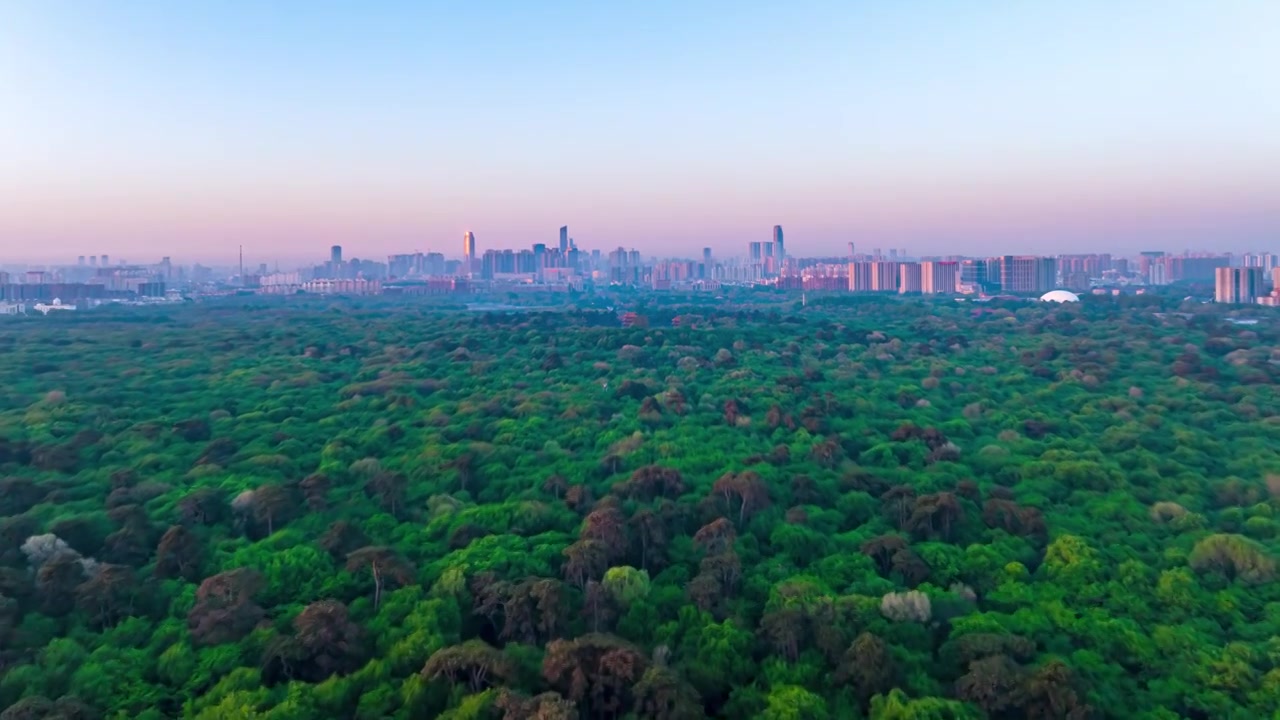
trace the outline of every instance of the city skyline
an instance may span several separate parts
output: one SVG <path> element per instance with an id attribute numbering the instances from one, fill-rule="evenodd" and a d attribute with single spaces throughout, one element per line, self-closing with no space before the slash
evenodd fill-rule
<path id="1" fill-rule="evenodd" d="M 385 254 L 362 252 L 359 244 L 355 246 L 339 243 L 326 247 L 316 247 L 293 256 L 267 256 L 250 247 L 233 246 L 224 253 L 197 253 L 185 256 L 171 254 L 162 246 L 156 250 L 161 256 L 126 256 L 98 250 L 71 255 L 53 254 L 37 250 L 31 257 L 6 254 L 0 247 L 0 265 L 48 267 L 95 266 L 107 267 L 108 258 L 117 258 L 113 265 L 152 265 L 175 257 L 177 262 L 192 264 L 234 266 L 244 257 L 245 264 L 261 264 L 284 267 L 301 267 L 315 264 L 318 258 L 327 251 L 330 263 L 339 265 L 345 257 L 366 261 L 381 262 L 393 257 L 408 254 L 438 254 L 452 260 L 465 260 L 467 247 L 474 247 L 474 259 L 478 261 L 488 251 L 516 251 L 558 247 L 553 243 L 537 241 L 521 244 L 486 245 L 478 240 L 474 231 L 462 232 L 461 244 L 454 238 L 429 245 L 396 248 Z M 973 252 L 953 247 L 944 252 L 916 252 L 914 248 L 883 246 L 872 247 L 869 242 L 860 244 L 846 243 L 827 252 L 797 254 L 787 250 L 787 258 L 840 260 L 855 256 L 869 258 L 878 256 L 885 260 L 968 258 L 986 258 L 1008 256 L 1068 257 L 1081 254 L 1099 254 L 1099 251 L 1082 250 L 1036 253 L 1020 252 Z M 750 240 L 720 252 L 711 247 L 693 248 L 671 253 L 649 252 L 633 246 L 615 245 L 578 248 L 584 252 L 609 252 L 619 249 L 638 252 L 648 260 L 706 260 L 709 251 L 717 260 L 753 260 L 755 253 L 770 253 L 782 229 L 782 225 L 774 225 L 767 240 Z M 1160 255 L 1192 256 L 1227 255 L 1239 258 L 1255 254 L 1280 254 L 1280 248 L 1260 247 L 1194 248 L 1150 248 L 1132 252 L 1104 252 L 1108 255 L 1133 259 L 1155 252 Z M 559 229 L 567 232 L 567 225 Z"/>
<path id="2" fill-rule="evenodd" d="M 1162 3 L 1045 2 L 1025 7 L 914 8 L 837 2 L 654 4 L 629 8 L 582 3 L 439 8 L 404 2 L 382 3 L 378 13 L 294 4 L 163 5 L 132 0 L 102 5 L 55 0 L 9 7 L 0 38 L 0 142 L 0 262 L 88 254 L 229 259 L 238 246 L 279 262 L 308 257 L 317 246 L 344 245 L 363 256 L 454 247 L 463 231 L 476 231 L 484 248 L 556 243 L 553 233 L 569 218 L 579 247 L 637 247 L 654 255 L 736 250 L 778 223 L 788 228 L 787 255 L 839 255 L 845 245 L 911 248 L 919 253 L 1136 252 L 1149 248 L 1221 250 L 1272 249 L 1280 231 L 1280 95 L 1266 93 L 1280 54 L 1268 31 L 1280 24 L 1280 4 L 1258 0 Z"/>

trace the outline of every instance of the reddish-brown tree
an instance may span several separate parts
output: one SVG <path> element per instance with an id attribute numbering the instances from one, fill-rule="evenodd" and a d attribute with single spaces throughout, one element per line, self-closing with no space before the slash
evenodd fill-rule
<path id="1" fill-rule="evenodd" d="M 363 630 L 350 620 L 346 606 L 336 601 L 324 600 L 309 605 L 293 620 L 294 634 L 290 637 L 279 638 L 267 647 L 263 660 L 264 674 L 268 683 L 285 680 L 301 680 L 307 682 L 320 682 L 334 675 L 352 672 L 362 664 L 364 657 Z"/>
<path id="2" fill-rule="evenodd" d="M 294 508 L 294 500 L 291 493 L 281 485 L 269 484 L 260 487 L 253 491 L 252 500 L 252 511 L 256 520 L 266 525 L 268 535 L 273 534 L 276 522 L 285 522 Z"/>
<path id="3" fill-rule="evenodd" d="M 693 537 L 694 544 L 703 549 L 709 554 L 716 554 L 731 549 L 736 538 L 736 530 L 731 522 L 724 518 L 718 518 L 699 529 Z"/>
<path id="4" fill-rule="evenodd" d="M 1030 720 L 1085 720 L 1095 715 L 1091 706 L 1081 701 L 1075 688 L 1076 680 L 1071 670 L 1059 660 L 1054 659 L 1034 671 L 1028 679 L 1023 691 L 1026 717 Z"/>
<path id="5" fill-rule="evenodd" d="M 502 720 L 579 720 L 580 714 L 576 703 L 565 699 L 555 692 L 542 693 L 531 698 L 503 688 L 493 706 L 503 712 Z"/>
<path id="6" fill-rule="evenodd" d="M 1024 680 L 1024 671 L 1006 655 L 995 655 L 970 663 L 967 673 L 957 680 L 955 687 L 957 697 L 978 706 L 990 716 L 997 717 L 1018 707 L 1021 701 L 1020 693 Z"/>
<path id="7" fill-rule="evenodd" d="M 845 652 L 837 669 L 835 677 L 837 682 L 850 686 L 860 701 L 865 705 L 874 695 L 886 692 L 894 687 L 897 670 L 892 654 L 887 644 L 878 637 L 865 631 L 858 636 Z"/>
<path id="8" fill-rule="evenodd" d="M 547 645 L 543 663 L 543 677 L 556 689 L 572 701 L 585 705 L 586 709 L 595 716 L 616 717 L 630 708 L 633 687 L 645 672 L 647 664 L 645 655 L 637 648 L 616 636 L 591 633 L 571 640 L 555 640 Z"/>
<path id="9" fill-rule="evenodd" d="M 788 662 L 795 662 L 800 652 L 801 646 L 807 635 L 807 617 L 803 610 L 797 607 L 787 607 L 764 614 L 760 622 L 760 632 L 769 644 L 773 651 L 784 658 Z"/>
<path id="10" fill-rule="evenodd" d="M 950 492 L 941 492 L 920 496 L 916 501 L 912 509 L 911 515 L 906 522 L 906 529 L 926 539 L 934 539 L 951 540 L 954 527 L 963 519 L 964 511 L 956 495 Z"/>
<path id="11" fill-rule="evenodd" d="M 581 540 L 598 542 L 602 545 L 610 561 L 620 560 L 627 555 L 629 544 L 626 519 L 619 508 L 612 504 L 606 504 L 602 501 L 584 520 L 580 533 Z"/>
<path id="12" fill-rule="evenodd" d="M 193 582 L 200 577 L 200 568 L 204 545 L 196 534 L 182 525 L 174 525 L 161 537 L 156 552 L 156 574 L 160 577 L 179 577 Z"/>
<path id="13" fill-rule="evenodd" d="M 98 627 L 110 627 L 123 618 L 133 614 L 134 602 L 139 587 L 134 569 L 121 565 L 99 564 L 85 582 L 76 587 L 76 598 L 82 610 L 91 617 Z"/>
<path id="14" fill-rule="evenodd" d="M 478 692 L 490 686 L 495 681 L 502 681 L 511 675 L 513 668 L 502 652 L 480 640 L 473 639 L 458 645 L 447 647 L 437 651 L 428 659 L 421 672 L 422 677 L 429 679 L 446 678 L 452 683 L 465 682 L 471 692 Z"/>
<path id="15" fill-rule="evenodd" d="M 64 615 L 71 611 L 75 603 L 75 590 L 86 578 L 84 563 L 78 554 L 70 550 L 59 552 L 42 564 L 36 574 L 36 586 L 44 614 L 56 617 Z"/>
<path id="16" fill-rule="evenodd" d="M 634 688 L 635 710 L 637 717 L 647 720 L 698 720 L 707 716 L 699 693 L 675 671 L 665 665 L 654 665 L 646 671 Z"/>
<path id="17" fill-rule="evenodd" d="M 740 414 L 740 409 L 737 401 L 733 399 L 729 399 L 724 403 L 723 410 L 724 419 L 729 426 L 736 426 L 737 420 Z"/>
<path id="18" fill-rule="evenodd" d="M 603 543 L 597 540 L 579 540 L 563 550 L 566 561 L 562 569 L 567 580 L 580 588 L 585 588 L 588 580 L 601 578 L 609 566 L 610 551 Z"/>
<path id="19" fill-rule="evenodd" d="M 349 572 L 357 572 L 368 569 L 373 577 L 375 587 L 374 596 L 374 609 L 380 607 L 381 598 L 385 587 L 389 581 L 404 585 L 413 582 L 413 569 L 410 564 L 391 549 L 384 546 L 368 546 L 350 553 L 346 567 Z"/>
<path id="20" fill-rule="evenodd" d="M 866 540 L 860 546 L 860 552 L 874 561 L 880 574 L 887 577 L 893 570 L 893 556 L 901 550 L 907 549 L 908 545 L 907 541 L 901 537 L 894 535 L 881 535 Z"/>
<path id="21" fill-rule="evenodd" d="M 564 500 L 566 504 L 569 508 L 580 512 L 583 509 L 591 505 L 593 497 L 589 486 L 579 484 L 569 487 L 565 492 Z"/>
<path id="22" fill-rule="evenodd" d="M 567 490 L 569 486 L 566 478 L 558 474 L 553 474 L 543 483 L 542 488 L 544 492 L 551 493 L 558 500 Z"/>
<path id="23" fill-rule="evenodd" d="M 188 614 L 188 626 L 193 639 L 198 643 L 210 645 L 239 640 L 256 626 L 265 614 L 261 607 L 252 602 L 252 598 L 263 586 L 263 578 L 259 572 L 245 568 L 239 568 L 206 578 L 197 590 L 195 603 Z"/>
<path id="24" fill-rule="evenodd" d="M 317 473 L 308 476 L 299 482 L 298 487 L 302 493 L 309 509 L 313 511 L 321 511 L 328 507 L 327 495 L 332 485 L 330 478 L 323 474 Z"/>
<path id="25" fill-rule="evenodd" d="M 916 495 L 914 488 L 907 485 L 899 485 L 891 488 L 880 496 L 885 513 L 898 529 L 907 530 L 907 522 L 914 510 Z"/>
<path id="26" fill-rule="evenodd" d="M 228 506 L 226 500 L 210 488 L 200 488 L 184 496 L 178 503 L 179 516 L 184 524 L 212 525 L 223 521 L 227 517 Z"/>
<path id="27" fill-rule="evenodd" d="M 398 473 L 386 472 L 381 470 L 372 474 L 366 481 L 364 485 L 364 492 L 370 497 L 376 499 L 382 509 L 394 517 L 398 517 L 399 512 L 405 500 L 407 482 L 404 476 Z"/>
<path id="28" fill-rule="evenodd" d="M 685 485 L 682 475 L 676 470 L 653 465 L 647 465 L 634 471 L 627 480 L 614 485 L 613 491 L 623 497 L 649 501 L 659 496 L 671 498 L 677 497 L 685 491 Z"/>

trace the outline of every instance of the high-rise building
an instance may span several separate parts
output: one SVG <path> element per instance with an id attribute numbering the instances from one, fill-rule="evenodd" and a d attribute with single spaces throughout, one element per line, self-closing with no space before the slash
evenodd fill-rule
<path id="1" fill-rule="evenodd" d="M 110 265 L 109 260 L 109 256 L 105 254 L 101 256 L 101 264 L 103 267 L 107 267 Z"/>
<path id="2" fill-rule="evenodd" d="M 866 262 L 850 262 L 848 270 L 848 289 L 853 292 L 866 292 L 872 290 L 872 263 Z"/>
<path id="3" fill-rule="evenodd" d="M 1024 293 L 1035 294 L 1047 292 L 1055 287 L 1057 271 L 1055 258 L 1032 256 L 1002 256 L 1000 266 L 1000 277 L 1002 293 Z"/>
<path id="4" fill-rule="evenodd" d="M 86 260 L 85 256 L 78 256 L 77 260 L 77 264 L 80 266 L 84 266 L 86 264 Z"/>
<path id="5" fill-rule="evenodd" d="M 467 231 L 464 235 L 463 260 L 463 272 L 467 274 L 474 272 L 474 265 L 476 258 L 476 240 L 473 232 Z"/>
<path id="6" fill-rule="evenodd" d="M 776 257 L 781 261 L 785 256 L 785 251 L 784 238 L 782 226 L 776 224 L 773 229 L 772 242 L 776 246 L 775 253 Z"/>
<path id="7" fill-rule="evenodd" d="M 1246 267 L 1258 267 L 1263 269 L 1264 273 L 1268 273 L 1277 266 L 1277 256 L 1269 252 L 1264 252 L 1260 253 L 1247 253 L 1242 258 L 1242 264 Z"/>
<path id="8" fill-rule="evenodd" d="M 91 267 L 95 267 L 98 266 L 98 260 L 99 260 L 98 256 L 89 256 L 89 262 Z"/>
<path id="9" fill-rule="evenodd" d="M 1101 278 L 1103 272 L 1111 269 L 1112 262 L 1110 254 L 1070 254 L 1058 256 L 1058 268 L 1064 277 L 1082 272 L 1086 279 Z"/>
<path id="10" fill-rule="evenodd" d="M 959 271 L 960 265 L 956 262 L 932 261 L 921 263 L 921 292 L 925 294 L 952 294 L 957 291 L 959 280 Z"/>
<path id="11" fill-rule="evenodd" d="M 1261 267 L 1224 267 L 1216 269 L 1215 288 L 1215 299 L 1217 303 L 1238 304 L 1252 304 L 1257 302 L 1258 297 L 1262 294 L 1263 272 Z"/>
<path id="12" fill-rule="evenodd" d="M 871 266 L 871 290 L 877 292 L 897 292 L 900 286 L 901 276 L 900 263 L 895 261 L 872 261 Z"/>
<path id="13" fill-rule="evenodd" d="M 899 269 L 900 271 L 899 286 L 898 291 L 903 294 L 922 292 L 922 269 L 919 263 L 910 262 L 900 263 Z"/>
<path id="14" fill-rule="evenodd" d="M 1002 289 L 1003 275 L 1002 276 L 1003 262 L 1003 257 L 988 257 L 982 261 L 986 268 L 985 274 L 986 280 L 986 288 L 991 291 L 997 291 Z"/>
<path id="15" fill-rule="evenodd" d="M 335 271 L 342 263 L 342 247 L 339 245 L 333 245 L 330 250 L 331 256 L 330 261 Z"/>
<path id="16" fill-rule="evenodd" d="M 533 262 L 534 270 L 532 271 L 541 275 L 542 271 L 546 266 L 548 254 L 546 244 L 542 243 L 536 243 L 532 245 Z"/>
<path id="17" fill-rule="evenodd" d="M 1216 272 L 1218 268 L 1231 266 L 1231 257 L 1227 255 L 1184 256 L 1167 258 L 1169 268 L 1168 277 L 1170 281 L 1214 282 L 1216 278 Z"/>
<path id="18" fill-rule="evenodd" d="M 397 254 L 388 256 L 387 272 L 390 277 L 397 278 L 423 274 L 425 269 L 425 257 L 421 252 L 409 254 Z"/>
<path id="19" fill-rule="evenodd" d="M 749 242 L 749 257 L 752 263 L 758 263 L 762 261 L 763 255 L 763 247 L 764 243 L 760 242 Z"/>
<path id="20" fill-rule="evenodd" d="M 559 248 L 562 255 L 567 254 L 569 249 L 569 243 L 568 228 L 567 225 L 559 228 Z"/>
<path id="21" fill-rule="evenodd" d="M 976 290 L 980 292 L 985 291 L 988 284 L 988 277 L 987 273 L 988 267 L 986 260 L 964 260 L 960 265 L 960 283 L 971 286 Z"/>
<path id="22" fill-rule="evenodd" d="M 1170 283 L 1168 258 L 1161 258 L 1160 261 L 1154 262 L 1149 266 L 1147 276 L 1147 282 L 1149 285 L 1160 286 L 1167 285 Z"/>

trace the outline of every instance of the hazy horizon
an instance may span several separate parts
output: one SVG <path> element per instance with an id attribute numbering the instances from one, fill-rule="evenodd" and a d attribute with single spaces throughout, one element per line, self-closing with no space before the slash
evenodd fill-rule
<path id="1" fill-rule="evenodd" d="M 492 3 L 446 8 L 406 2 L 383 2 L 376 13 L 313 3 L 46 2 L 7 6 L 0 45 L 0 262 L 64 262 L 101 253 L 138 262 L 228 262 L 243 243 L 247 262 L 322 262 L 333 243 L 364 259 L 417 250 L 459 255 L 463 231 L 475 231 L 480 251 L 554 242 L 563 223 L 583 249 L 638 248 L 647 255 L 694 256 L 703 245 L 729 257 L 783 224 L 790 254 L 812 256 L 904 247 L 915 255 L 1275 249 L 1280 233 L 1280 93 L 1271 92 L 1280 63 L 1280 4 L 1270 0 L 1194 2 L 1045 2 L 1023 7 L 839 3 Z"/>

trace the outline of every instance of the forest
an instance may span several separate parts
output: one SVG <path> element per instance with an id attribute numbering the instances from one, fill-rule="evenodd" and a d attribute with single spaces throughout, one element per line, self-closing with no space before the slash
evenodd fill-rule
<path id="1" fill-rule="evenodd" d="M 1267 718 L 1280 716 L 1280 518 L 1280 324 L 1241 324 L 1221 307 L 1089 297 L 1077 305 L 888 298 L 632 300 L 634 316 L 590 306 L 488 313 L 377 299 L 267 302 L 250 298 L 169 308 L 127 308 L 0 322 L 0 720 L 610 719 L 913 720 L 1048 718 Z"/>

